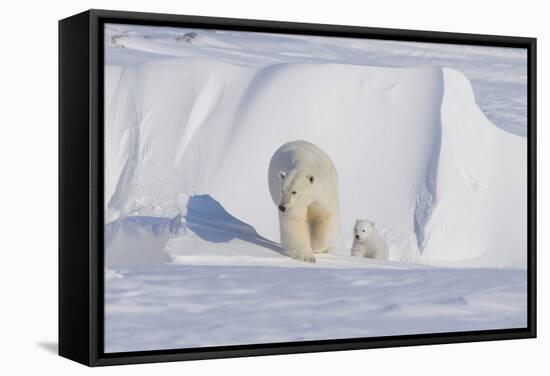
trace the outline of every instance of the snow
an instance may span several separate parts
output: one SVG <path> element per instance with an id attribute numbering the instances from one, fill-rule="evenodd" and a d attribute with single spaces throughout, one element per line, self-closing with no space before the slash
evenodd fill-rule
<path id="1" fill-rule="evenodd" d="M 106 281 L 109 280 L 117 278 L 121 278 L 123 277 L 122 274 L 119 273 L 111 269 L 107 268 L 105 268 L 104 271 L 104 277 Z"/>
<path id="2" fill-rule="evenodd" d="M 526 141 L 522 124 L 523 52 L 519 50 L 282 35 L 116 25 L 105 26 L 105 267 L 105 341 L 106 351 L 122 351 L 519 327 L 526 325 Z M 338 173 L 342 228 L 334 255 L 321 255 L 313 266 L 286 257 L 278 244 L 278 216 L 268 191 L 267 166 L 274 151 L 285 142 L 303 139 L 320 146 L 335 163 Z M 390 247 L 390 262 L 349 257 L 353 225 L 358 217 L 374 220 Z M 476 61 L 505 64 L 508 81 L 486 69 L 473 70 Z M 425 61 L 450 62 L 471 77 L 446 66 L 427 66 Z M 506 115 L 501 109 L 509 99 L 517 102 Z M 489 91 L 490 104 L 476 99 Z"/>
<path id="3" fill-rule="evenodd" d="M 371 261 L 363 263 L 363 267 L 342 269 L 322 267 L 275 267 L 240 265 L 168 265 L 134 269 L 124 274 L 124 278 L 110 283 L 105 295 L 105 315 L 106 351 L 112 352 L 295 341 L 362 337 L 525 327 L 526 279 L 525 271 L 493 269 L 472 269 L 412 268 L 408 265 L 387 267 Z M 320 255 L 317 262 L 325 266 L 332 256 Z"/>
<path id="4" fill-rule="evenodd" d="M 245 66 L 260 66 L 288 62 L 342 62 L 361 65 L 392 67 L 451 67 L 465 74 L 471 82 L 479 105 L 486 116 L 498 127 L 520 135 L 526 136 L 527 120 L 527 50 L 518 48 L 406 42 L 366 39 L 352 39 L 278 34 L 250 33 L 216 30 L 201 30 L 161 27 L 157 28 L 112 24 L 106 26 L 106 43 L 109 53 L 106 57 L 108 63 L 117 65 L 147 61 L 164 57 L 203 57 L 238 63 Z M 181 37 L 194 32 L 197 36 L 189 40 Z"/>

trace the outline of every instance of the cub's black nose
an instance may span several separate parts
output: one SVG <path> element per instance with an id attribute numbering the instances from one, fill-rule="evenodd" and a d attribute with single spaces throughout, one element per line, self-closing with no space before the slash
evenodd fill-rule
<path id="1" fill-rule="evenodd" d="M 285 206 L 281 205 L 278 207 L 281 212 L 285 212 L 286 208 Z"/>
<path id="2" fill-rule="evenodd" d="M 355 235 L 355 238 L 358 239 L 359 239 L 359 235 Z"/>

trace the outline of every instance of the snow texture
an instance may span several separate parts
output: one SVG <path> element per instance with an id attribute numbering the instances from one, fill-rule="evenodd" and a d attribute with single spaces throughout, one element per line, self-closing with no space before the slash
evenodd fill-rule
<path id="1" fill-rule="evenodd" d="M 349 338 L 521 327 L 526 327 L 526 271 L 493 269 L 459 269 L 423 268 L 395 264 L 389 265 L 374 261 L 358 262 L 356 267 L 351 267 L 352 261 L 343 269 L 326 267 L 326 264 L 339 261 L 333 255 L 316 256 L 321 267 L 278 267 L 239 265 L 168 265 L 135 269 L 124 273 L 124 278 L 113 280 L 105 294 L 105 315 L 106 352 L 114 352 L 309 340 Z M 354 258 L 363 261 L 368 259 Z"/>
<path id="2" fill-rule="evenodd" d="M 443 45 L 121 25 L 106 25 L 105 33 L 105 321 L 106 352 L 503 328 L 526 326 L 526 168 L 524 50 Z M 266 170 L 273 152 L 285 142 L 302 139 L 318 145 L 332 158 L 338 171 L 342 231 L 333 255 L 321 255 L 315 265 L 306 265 L 283 255 L 279 244 L 278 215 L 269 194 Z M 353 224 L 357 218 L 373 219 L 390 247 L 390 262 L 350 257 Z"/>

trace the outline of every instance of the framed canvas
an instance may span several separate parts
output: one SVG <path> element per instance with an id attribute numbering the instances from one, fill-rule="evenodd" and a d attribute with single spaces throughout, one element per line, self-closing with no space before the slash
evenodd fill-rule
<path id="1" fill-rule="evenodd" d="M 526 338 L 536 337 L 536 181 L 535 170 L 536 110 L 536 40 L 532 38 L 465 34 L 96 10 L 91 10 L 59 21 L 59 243 L 59 354 L 89 366 Z"/>

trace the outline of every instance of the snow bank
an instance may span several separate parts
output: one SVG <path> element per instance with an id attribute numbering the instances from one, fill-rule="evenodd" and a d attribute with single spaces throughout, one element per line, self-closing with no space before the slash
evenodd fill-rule
<path id="1" fill-rule="evenodd" d="M 527 193 L 526 189 L 527 175 L 527 158 L 526 139 L 501 130 L 487 120 L 476 105 L 469 81 L 457 71 L 444 68 L 445 88 L 441 110 L 442 133 L 439 159 L 436 175 L 436 198 L 430 221 L 426 224 L 425 229 L 429 236 L 423 260 L 429 263 L 459 264 L 472 266 L 526 267 L 527 251 Z"/>
<path id="2" fill-rule="evenodd" d="M 182 217 L 179 215 L 171 219 L 155 217 L 139 216 L 128 217 L 110 223 L 105 226 L 105 240 L 106 248 L 104 264 L 110 268 L 123 267 L 128 267 L 152 265 L 165 263 L 170 261 L 170 257 L 165 250 L 166 243 L 179 234 L 184 236 L 185 232 L 185 228 L 182 224 Z"/>
<path id="3" fill-rule="evenodd" d="M 243 234 L 240 232 L 244 227 L 231 230 L 237 242 L 263 238 L 255 250 L 278 241 L 277 209 L 272 205 L 267 184 L 267 167 L 272 153 L 283 143 L 302 138 L 323 148 L 335 163 L 339 176 L 342 234 L 338 254 L 347 254 L 355 218 L 375 219 L 390 244 L 390 259 L 439 265 L 526 267 L 526 139 L 495 128 L 478 109 L 468 80 L 456 70 L 438 68 L 406 69 L 329 62 L 309 57 L 309 62 L 291 62 L 286 55 L 280 63 L 247 56 L 244 49 L 237 56 L 222 53 L 227 47 L 199 49 L 207 34 L 187 41 L 193 49 L 176 50 L 171 45 L 128 39 L 123 52 L 105 68 L 105 221 L 110 225 L 136 216 L 173 218 L 181 213 L 185 217 L 190 201 L 208 195 L 240 223 L 252 228 Z M 173 244 L 197 240 L 197 231 L 186 227 L 179 235 L 161 239 L 178 256 Z M 224 247 L 208 239 L 198 238 L 209 253 Z M 111 243 L 107 243 L 107 253 L 111 252 Z"/>

